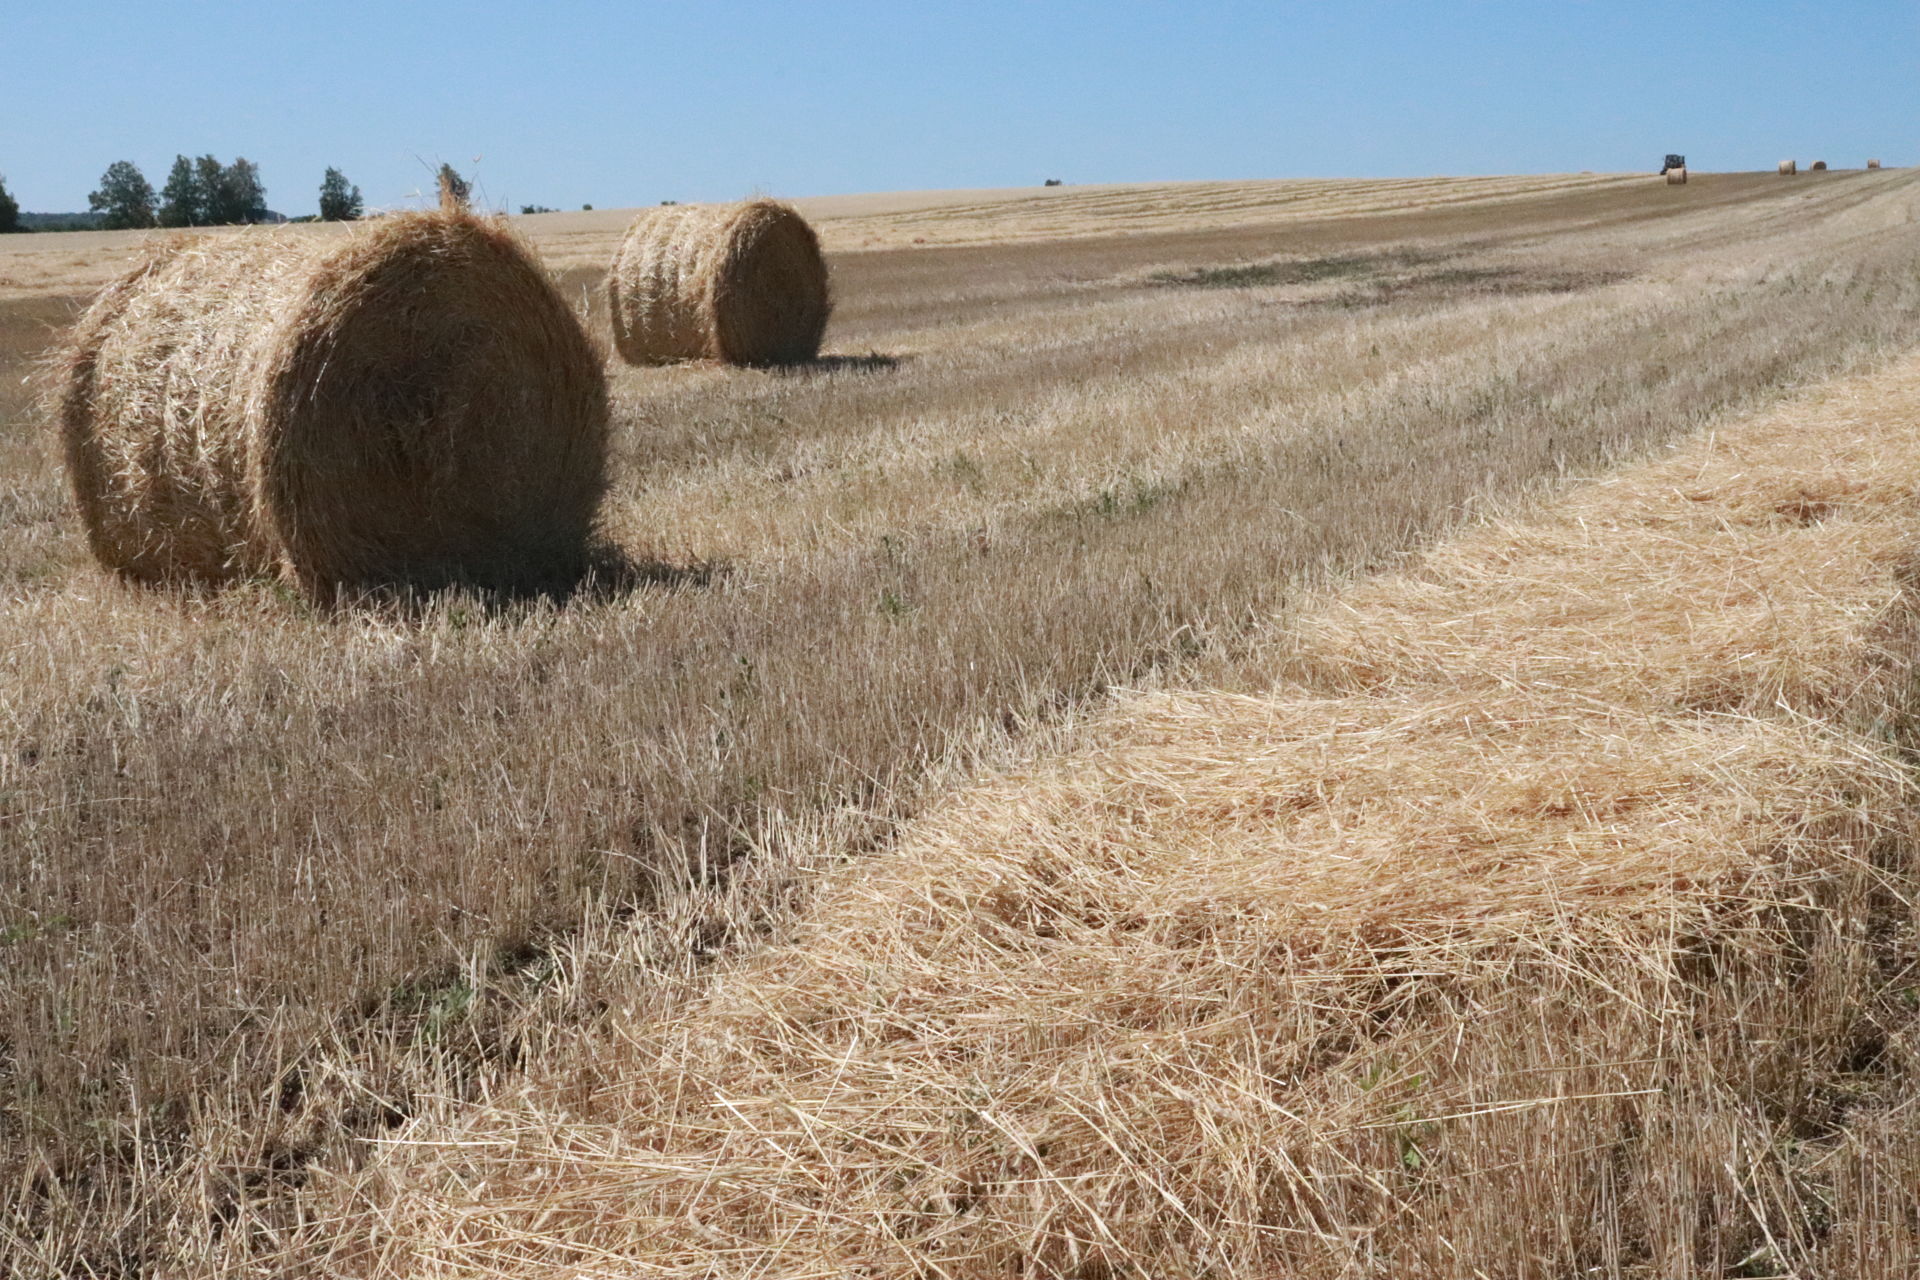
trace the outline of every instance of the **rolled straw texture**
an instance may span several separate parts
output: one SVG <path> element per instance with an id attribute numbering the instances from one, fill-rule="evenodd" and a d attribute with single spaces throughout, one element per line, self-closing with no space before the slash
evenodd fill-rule
<path id="1" fill-rule="evenodd" d="M 709 359 L 740 365 L 797 364 L 816 358 L 831 308 L 827 269 L 814 231 L 796 211 L 780 203 L 762 200 L 723 206 L 669 206 L 644 213 L 631 226 L 612 260 L 607 288 L 616 346 L 624 360 L 638 365 Z"/>
<path id="2" fill-rule="evenodd" d="M 1816 160 L 1811 164 L 1810 169 L 1814 171 L 1825 171 L 1828 167 L 1827 163 L 1823 160 Z"/>
<path id="3" fill-rule="evenodd" d="M 1666 179 L 1668 185 L 1683 185 L 1687 183 L 1688 174 L 1686 168 L 1682 167 L 1667 170 Z"/>
<path id="4" fill-rule="evenodd" d="M 58 412 L 72 489 L 96 559 L 130 579 L 153 582 L 275 575 L 316 594 L 385 583 L 541 581 L 582 561 L 606 481 L 607 407 L 603 364 L 574 314 L 521 243 L 500 226 L 461 213 L 386 217 L 344 238 L 271 232 L 168 241 L 103 293 L 76 325 L 64 356 Z"/>
<path id="5" fill-rule="evenodd" d="M 1876 158 L 1872 158 L 1867 161 L 1866 166 L 1869 170 L 1876 170 L 1881 168 L 1882 164 L 1880 160 Z"/>
<path id="6" fill-rule="evenodd" d="M 1797 160 L 1783 160 L 1779 162 L 1778 169 L 1779 174 L 1785 176 L 1797 174 Z"/>

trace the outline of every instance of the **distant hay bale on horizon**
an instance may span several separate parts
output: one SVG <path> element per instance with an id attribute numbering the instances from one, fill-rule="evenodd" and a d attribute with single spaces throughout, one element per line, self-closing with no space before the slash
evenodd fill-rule
<path id="1" fill-rule="evenodd" d="M 392 215 L 341 238 L 271 230 L 167 241 L 96 299 L 74 328 L 62 361 L 58 413 L 70 482 L 94 557 L 126 578 L 154 584 L 274 576 L 321 598 L 355 587 L 463 582 L 503 585 L 547 583 L 584 565 L 605 482 L 608 418 L 602 359 L 538 262 L 505 227 L 464 213 Z"/>
<path id="2" fill-rule="evenodd" d="M 1684 167 L 1670 168 L 1666 174 L 1666 181 L 1668 185 L 1685 185 L 1688 179 L 1688 170 Z"/>
<path id="3" fill-rule="evenodd" d="M 1882 162 L 1877 158 L 1869 158 L 1866 163 L 1866 168 L 1870 170 L 1877 170 L 1882 168 Z"/>
<path id="4" fill-rule="evenodd" d="M 648 210 L 633 221 L 616 251 L 606 281 L 616 349 L 629 364 L 653 364 L 708 359 L 739 365 L 797 364 L 816 358 L 831 310 L 828 274 L 815 232 L 795 209 L 775 201 L 757 200 L 732 205 L 683 205 Z"/>
<path id="5" fill-rule="evenodd" d="M 1797 174 L 1797 161 L 1789 159 L 1780 161 L 1778 167 L 1778 173 L 1783 176 L 1793 175 Z"/>
<path id="6" fill-rule="evenodd" d="M 1815 160 L 1810 166 L 1811 171 L 1825 171 L 1828 167 L 1827 163 L 1823 160 Z"/>

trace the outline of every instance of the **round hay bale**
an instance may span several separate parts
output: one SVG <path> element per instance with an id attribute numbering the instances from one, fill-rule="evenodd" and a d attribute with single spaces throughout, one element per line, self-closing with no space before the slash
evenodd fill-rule
<path id="1" fill-rule="evenodd" d="M 1810 166 L 1811 171 L 1824 171 L 1828 168 L 1827 163 L 1823 160 L 1815 160 Z"/>
<path id="2" fill-rule="evenodd" d="M 827 270 L 815 232 L 795 210 L 778 202 L 759 200 L 724 206 L 681 205 L 652 209 L 635 219 L 615 253 L 606 282 L 616 348 L 625 360 L 638 365 L 709 359 L 740 365 L 772 365 L 802 363 L 816 358 L 831 309 Z"/>
<path id="3" fill-rule="evenodd" d="M 1882 168 L 1882 164 L 1880 160 L 1876 158 L 1869 158 L 1866 163 L 1866 168 L 1870 170 L 1877 170 Z"/>
<path id="4" fill-rule="evenodd" d="M 1779 174 L 1783 176 L 1793 175 L 1797 174 L 1797 161 L 1789 159 L 1780 161 L 1778 167 Z"/>
<path id="5" fill-rule="evenodd" d="M 1686 184 L 1688 176 L 1686 168 L 1682 167 L 1668 169 L 1666 176 L 1667 185 L 1682 185 Z"/>
<path id="6" fill-rule="evenodd" d="M 502 226 L 465 214 L 424 213 L 383 218 L 346 236 L 257 231 L 168 241 L 93 302 L 68 339 L 58 403 L 68 474 L 94 556 L 125 577 L 150 583 L 276 575 L 319 597 L 366 585 L 468 581 L 507 586 L 549 582 L 583 564 L 605 483 L 608 419 L 603 363 L 577 318 L 528 251 Z"/>

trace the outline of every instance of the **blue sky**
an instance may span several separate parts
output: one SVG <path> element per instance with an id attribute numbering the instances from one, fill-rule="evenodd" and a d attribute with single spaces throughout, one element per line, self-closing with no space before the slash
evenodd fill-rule
<path id="1" fill-rule="evenodd" d="M 660 201 L 1036 183 L 1344 175 L 1373 176 L 1657 168 L 1665 150 L 1685 151 L 1696 169 L 1761 169 L 1788 155 L 1854 168 L 1872 154 L 1891 164 L 1920 162 L 1920 5 L 1911 0 L 1689 4 L 1594 0 L 1304 3 L 820 3 L 587 3 L 582 0 L 353 3 L 46 3 L 0 0 L 0 173 L 26 210 L 79 210 L 109 161 L 133 159 L 158 187 L 175 153 L 245 156 L 260 164 L 273 208 L 311 213 L 324 167 L 340 166 L 374 204 L 406 204 L 443 158 L 470 174 L 492 204 L 617 207 Z"/>

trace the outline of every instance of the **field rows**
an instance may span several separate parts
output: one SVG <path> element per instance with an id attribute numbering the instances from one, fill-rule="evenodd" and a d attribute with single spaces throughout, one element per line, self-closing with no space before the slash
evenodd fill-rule
<path id="1" fill-rule="evenodd" d="M 1909 825 L 1915 615 L 1906 588 L 1920 522 L 1920 358 L 1840 383 L 1441 545 L 1408 572 L 1351 585 L 1258 635 L 1245 693 L 1184 689 L 1129 694 L 933 804 L 878 855 L 847 864 L 826 839 L 800 843 L 799 906 L 766 945 L 689 984 L 660 953 L 652 924 L 581 939 L 565 968 L 595 979 L 613 1014 L 550 1036 L 515 1091 L 477 1104 L 446 1101 L 383 1143 L 367 1169 L 316 1190 L 302 1242 L 332 1275 L 547 1276 L 578 1265 L 729 1277 L 785 1271 L 951 1276 L 1165 1274 L 1725 1277 L 1757 1257 L 1792 1275 L 1893 1280 L 1920 1267 L 1910 1115 L 1920 1070 L 1910 983 L 1920 859 Z"/>
<path id="2" fill-rule="evenodd" d="M 905 194 L 868 213 L 874 201 L 831 197 L 796 202 L 816 224 L 828 250 L 1039 239 L 1148 230 L 1166 231 L 1425 209 L 1448 204 L 1482 204 L 1549 194 L 1639 184 L 1637 175 L 1548 175 L 1537 177 L 1297 180 L 1141 185 L 980 193 L 977 199 L 954 193 Z M 103 232 L 11 237 L 0 243 L 0 299 L 70 293 L 95 288 L 131 264 L 145 240 L 167 232 Z M 554 269 L 604 268 L 635 211 L 628 209 L 540 215 L 519 220 Z M 305 234 L 338 234 L 338 227 L 313 226 Z"/>
<path id="3" fill-rule="evenodd" d="M 1365 218 L 836 256 L 840 309 L 820 368 L 778 375 L 705 368 L 615 373 L 618 481 L 609 522 L 634 561 L 625 578 L 534 606 L 466 597 L 316 616 L 263 584 L 210 598 L 166 599 L 118 588 L 88 566 L 53 457 L 20 382 L 59 304 L 9 304 L 0 327 L 0 916 L 8 963 L 0 973 L 0 1179 L 24 1189 L 0 1213 L 55 1269 L 206 1265 L 271 1247 L 307 1163 L 345 1160 L 424 1091 L 506 1087 L 520 1058 L 610 995 L 586 983 L 532 1030 L 486 990 L 545 980 L 553 939 L 598 911 L 660 909 L 825 808 L 851 801 L 865 817 L 850 841 L 875 840 L 915 804 L 923 767 L 957 742 L 1062 714 L 1107 686 L 1169 668 L 1231 684 L 1243 631 L 1327 575 L 1388 566 L 1463 514 L 1908 347 L 1920 294 L 1913 180 L 1894 171 L 1794 188 L 1742 178 L 1584 190 Z M 753 942 L 752 912 L 708 936 L 682 963 Z M 1209 269 L 1269 271 L 1276 283 L 1206 288 Z M 592 272 L 570 271 L 562 283 L 590 301 Z"/>

